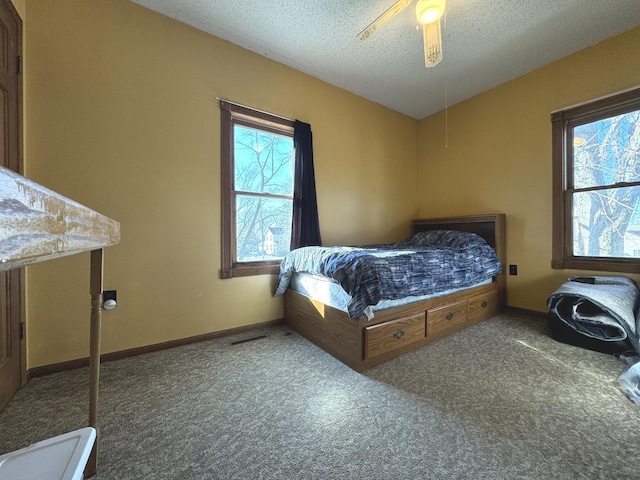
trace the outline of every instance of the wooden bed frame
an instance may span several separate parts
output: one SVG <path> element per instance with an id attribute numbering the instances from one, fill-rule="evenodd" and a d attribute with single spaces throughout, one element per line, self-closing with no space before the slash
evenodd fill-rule
<path id="1" fill-rule="evenodd" d="M 366 317 L 351 319 L 347 313 L 289 289 L 285 294 L 284 305 L 284 318 L 287 325 L 356 371 L 360 372 L 494 316 L 502 310 L 506 303 L 506 279 L 504 271 L 506 263 L 505 214 L 486 214 L 469 216 L 413 220 L 413 232 L 444 229 L 472 232 L 480 235 L 493 247 L 503 267 L 502 273 L 494 278 L 492 283 L 444 296 L 378 311 L 370 322 Z"/>

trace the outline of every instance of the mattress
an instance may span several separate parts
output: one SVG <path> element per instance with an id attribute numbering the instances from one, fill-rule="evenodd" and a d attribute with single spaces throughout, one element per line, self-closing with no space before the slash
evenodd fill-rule
<path id="1" fill-rule="evenodd" d="M 351 297 L 347 310 L 351 319 L 371 315 L 371 307 L 386 299 L 401 299 L 411 296 L 431 295 L 455 288 L 469 288 L 500 273 L 502 267 L 494 249 L 479 235 L 469 232 L 444 230 L 418 232 L 399 242 L 389 244 L 358 246 L 308 246 L 293 250 L 286 255 L 281 264 L 275 295 L 284 294 L 294 272 L 316 275 L 329 278 L 338 283 Z"/>
<path id="2" fill-rule="evenodd" d="M 588 343 L 596 345 L 602 342 L 615 342 L 611 345 L 630 344 L 634 350 L 640 352 L 640 343 L 638 339 L 636 310 L 640 298 L 640 294 L 635 281 L 627 277 L 619 276 L 599 276 L 583 277 L 577 276 L 564 283 L 548 297 L 547 304 L 551 318 L 562 322 L 579 336 L 591 339 Z"/>
<path id="3" fill-rule="evenodd" d="M 306 296 L 347 313 L 351 297 L 338 283 L 327 277 L 299 272 L 294 272 L 292 275 L 289 288 Z M 374 317 L 375 312 L 398 306 L 439 297 L 458 292 L 474 288 L 492 283 L 492 278 L 468 287 L 451 289 L 436 293 L 419 296 L 411 296 L 400 299 L 388 300 L 383 300 L 372 306 L 367 307 L 365 313 L 370 321 Z"/>

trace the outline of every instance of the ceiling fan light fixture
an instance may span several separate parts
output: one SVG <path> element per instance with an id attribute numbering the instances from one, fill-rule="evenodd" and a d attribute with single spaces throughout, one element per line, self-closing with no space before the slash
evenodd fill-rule
<path id="1" fill-rule="evenodd" d="M 416 13 L 418 22 L 424 25 L 438 21 L 444 13 L 445 7 L 445 0 L 419 0 L 416 6 Z"/>
<path id="2" fill-rule="evenodd" d="M 429 68 L 433 67 L 440 63 L 443 57 L 441 25 L 439 21 L 423 25 L 423 40 L 424 44 L 425 66 Z"/>
<path id="3" fill-rule="evenodd" d="M 416 7 L 416 13 L 418 21 L 422 25 L 423 35 L 425 67 L 432 67 L 438 64 L 443 59 L 442 44 L 441 17 L 444 15 L 446 0 L 418 0 Z M 396 16 L 405 8 L 410 4 L 412 0 L 396 0 L 387 10 L 357 35 L 357 40 L 362 43 L 385 24 Z"/>

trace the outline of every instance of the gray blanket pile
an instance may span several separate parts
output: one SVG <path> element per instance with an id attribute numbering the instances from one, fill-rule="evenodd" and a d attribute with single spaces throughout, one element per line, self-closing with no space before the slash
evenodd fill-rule
<path id="1" fill-rule="evenodd" d="M 638 328 L 636 315 L 640 293 L 634 281 L 626 277 L 602 276 L 592 277 L 575 277 L 564 283 L 553 293 L 548 297 L 547 304 L 549 310 L 570 327 L 583 335 L 605 341 L 614 341 L 627 340 L 636 351 L 640 352 L 637 330 Z"/>

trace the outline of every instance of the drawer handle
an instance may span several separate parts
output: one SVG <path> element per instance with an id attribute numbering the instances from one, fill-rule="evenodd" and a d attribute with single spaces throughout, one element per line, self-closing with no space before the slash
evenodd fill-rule
<path id="1" fill-rule="evenodd" d="M 454 315 L 453 313 L 449 312 L 445 317 L 445 319 L 449 321 L 453 319 Z"/>
<path id="2" fill-rule="evenodd" d="M 399 340 L 400 339 L 403 337 L 405 333 L 404 330 L 400 329 L 398 329 L 393 335 L 393 337 Z"/>
<path id="3" fill-rule="evenodd" d="M 482 309 L 483 308 L 487 307 L 488 304 L 487 301 L 483 301 L 481 305 Z"/>

